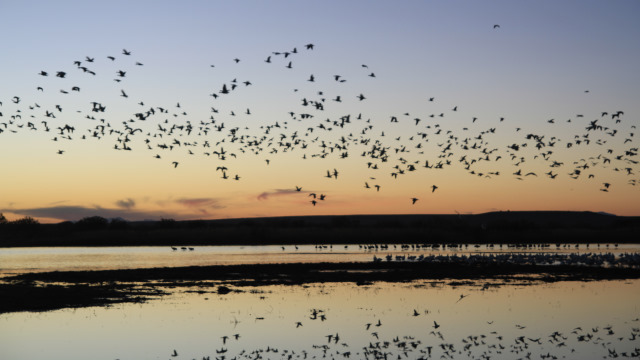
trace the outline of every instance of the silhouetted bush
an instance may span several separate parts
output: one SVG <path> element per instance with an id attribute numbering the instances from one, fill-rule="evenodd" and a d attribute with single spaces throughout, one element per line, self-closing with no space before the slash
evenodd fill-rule
<path id="1" fill-rule="evenodd" d="M 177 226 L 177 222 L 173 219 L 167 219 L 163 218 L 157 223 L 157 227 L 163 229 L 167 229 L 174 228 Z"/>
<path id="2" fill-rule="evenodd" d="M 108 220 L 102 217 L 98 216 L 94 216 L 90 217 L 86 217 L 80 220 L 76 223 L 76 227 L 83 230 L 98 230 L 107 228 L 109 224 Z"/>
<path id="3" fill-rule="evenodd" d="M 2 213 L 0 213 L 0 225 L 7 224 L 8 222 L 8 221 Z"/>
<path id="4" fill-rule="evenodd" d="M 113 218 L 109 224 L 109 228 L 112 229 L 116 229 L 120 230 L 122 229 L 126 229 L 129 227 L 129 223 L 125 220 L 118 218 L 114 219 Z"/>
<path id="5" fill-rule="evenodd" d="M 27 216 L 26 217 L 16 220 L 9 222 L 8 225 L 19 230 L 30 230 L 38 228 L 40 225 L 39 221 L 31 217 Z"/>

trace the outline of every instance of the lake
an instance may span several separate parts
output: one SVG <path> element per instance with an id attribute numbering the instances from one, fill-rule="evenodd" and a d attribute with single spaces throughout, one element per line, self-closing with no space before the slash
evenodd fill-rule
<path id="1" fill-rule="evenodd" d="M 378 282 L 360 286 L 350 283 L 330 283 L 286 286 L 232 287 L 233 292 L 218 295 L 215 281 L 203 286 L 163 288 L 172 294 L 141 303 L 124 303 L 111 306 L 0 314 L 0 359 L 259 359 L 473 359 L 486 358 L 497 359 L 540 358 L 593 359 L 640 356 L 640 280 L 533 282 L 519 281 L 517 276 L 509 281 L 485 280 L 469 281 L 433 280 L 393 283 Z M 317 246 L 313 245 L 248 247 L 232 246 L 197 246 L 194 250 L 159 247 L 7 248 L 0 250 L 0 273 L 4 276 L 21 273 L 60 270 L 127 269 L 174 266 L 308 262 L 371 261 L 374 256 L 422 254 L 529 253 L 639 253 L 640 244 L 543 247 L 472 246 L 451 248 L 404 246 L 383 248 L 353 245 Z"/>
<path id="2" fill-rule="evenodd" d="M 493 359 L 539 358 L 546 355 L 572 359 L 602 359 L 614 353 L 619 356 L 637 354 L 640 347 L 640 280 L 627 281 L 567 282 L 529 285 L 519 284 L 484 288 L 477 283 L 455 285 L 444 282 L 380 283 L 364 286 L 342 283 L 317 284 L 309 286 L 265 286 L 222 295 L 209 292 L 214 288 L 197 288 L 180 291 L 168 297 L 142 304 L 121 304 L 106 308 L 98 307 L 59 310 L 41 313 L 14 313 L 0 315 L 0 350 L 3 359 L 193 359 L 214 358 L 283 359 L 324 358 L 387 359 L 450 358 L 461 359 L 489 357 Z"/>

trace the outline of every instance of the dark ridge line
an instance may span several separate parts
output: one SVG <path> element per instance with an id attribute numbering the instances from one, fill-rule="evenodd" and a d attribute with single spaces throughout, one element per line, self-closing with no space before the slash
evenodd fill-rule
<path id="1" fill-rule="evenodd" d="M 524 212 L 495 212 L 473 215 L 357 215 L 289 216 L 281 217 L 175 221 L 169 219 L 139 222 L 111 221 L 97 217 L 93 221 L 44 224 L 21 227 L 8 224 L 0 225 L 0 247 L 35 246 L 173 246 L 196 245 L 272 245 L 335 244 L 400 244 L 405 243 L 428 244 L 491 244 L 596 243 L 635 243 L 640 236 L 640 217 L 617 216 L 590 212 L 546 211 L 528 211 Z"/>

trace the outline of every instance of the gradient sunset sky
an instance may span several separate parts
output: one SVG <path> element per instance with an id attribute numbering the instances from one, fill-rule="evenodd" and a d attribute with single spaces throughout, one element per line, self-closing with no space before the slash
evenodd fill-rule
<path id="1" fill-rule="evenodd" d="M 0 5 L 2 42 L 0 85 L 0 211 L 10 219 L 31 216 L 47 223 L 96 215 L 128 219 L 201 219 L 301 215 L 358 214 L 475 213 L 502 210 L 553 210 L 602 211 L 620 215 L 640 215 L 639 117 L 640 113 L 640 3 L 636 1 L 186 1 L 102 1 L 1 1 Z M 311 193 L 326 195 L 313 206 Z M 220 93 L 225 85 L 231 93 Z"/>

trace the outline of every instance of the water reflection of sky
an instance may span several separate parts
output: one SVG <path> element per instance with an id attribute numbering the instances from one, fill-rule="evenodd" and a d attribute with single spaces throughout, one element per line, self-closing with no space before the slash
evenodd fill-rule
<path id="1" fill-rule="evenodd" d="M 390 245 L 387 249 L 372 248 L 356 245 L 338 245 L 318 247 L 314 245 L 282 246 L 196 246 L 193 251 L 180 249 L 174 250 L 168 246 L 154 247 L 54 247 L 32 248 L 0 248 L 0 277 L 15 274 L 28 272 L 82 270 L 131 269 L 139 268 L 220 265 L 270 263 L 371 261 L 374 255 L 381 257 L 388 255 L 418 255 L 494 253 L 515 252 L 535 253 L 539 252 L 550 253 L 640 253 L 640 244 L 621 244 L 615 247 L 613 244 L 589 245 L 582 244 L 577 247 L 573 245 L 562 246 L 558 248 L 555 244 L 544 248 L 520 248 L 479 245 L 471 245 L 460 248 L 421 248 L 396 246 Z"/>
<path id="2" fill-rule="evenodd" d="M 640 346 L 640 335 L 632 340 L 634 334 L 640 334 L 640 302 L 640 280 L 626 281 L 566 282 L 526 286 L 516 284 L 481 290 L 484 282 L 458 286 L 428 281 L 398 284 L 379 283 L 359 287 L 352 284 L 321 284 L 306 286 L 272 286 L 244 289 L 243 293 L 214 294 L 215 288 L 205 288 L 205 293 L 183 292 L 144 304 L 122 304 L 109 308 L 68 309 L 42 313 L 17 313 L 0 315 L 0 351 L 3 359 L 201 359 L 205 357 L 256 358 L 252 351 L 260 350 L 264 359 L 303 358 L 306 350 L 308 358 L 322 357 L 325 344 L 327 358 L 343 359 L 348 351 L 354 359 L 375 358 L 371 352 L 366 356 L 363 348 L 380 343 L 380 351 L 389 353 L 389 359 L 426 357 L 427 346 L 432 346 L 432 358 L 439 359 L 445 353 L 440 344 L 449 344 L 457 350 L 453 358 L 478 358 L 484 353 L 494 359 L 516 359 L 532 352 L 531 359 L 546 353 L 571 359 L 604 358 L 610 350 L 630 354 Z M 403 341 L 416 343 L 415 349 L 409 343 L 407 356 L 396 344 Z M 554 342 L 550 336 L 556 330 L 568 339 Z M 326 316 L 326 320 L 312 320 L 313 309 Z M 590 342 L 578 342 L 578 335 L 593 334 Z M 339 335 L 340 341 L 328 343 L 327 335 Z M 527 348 L 516 354 L 523 345 L 516 339 L 523 336 Z M 614 334 L 608 336 L 609 325 Z M 223 344 L 223 336 L 231 337 Z M 175 348 L 179 356 L 171 356 Z M 265 351 L 277 348 L 278 353 Z M 441 326 L 434 329 L 434 321 Z M 541 345 L 532 341 L 539 338 Z M 557 346 L 562 341 L 568 346 Z M 477 346 L 471 340 L 475 335 Z M 223 348 L 228 352 L 218 354 Z"/>

